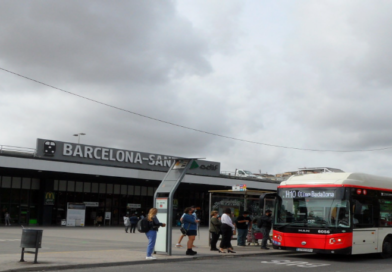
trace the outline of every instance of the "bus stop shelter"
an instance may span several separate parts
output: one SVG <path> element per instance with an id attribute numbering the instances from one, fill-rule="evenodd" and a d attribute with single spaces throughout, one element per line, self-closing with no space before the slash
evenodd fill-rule
<path id="1" fill-rule="evenodd" d="M 253 190 L 236 191 L 230 190 L 213 190 L 209 192 L 209 219 L 211 216 L 211 211 L 215 210 L 219 212 L 219 215 L 222 215 L 222 211 L 226 208 L 230 208 L 232 211 L 232 216 L 234 220 L 244 211 L 248 211 L 250 216 L 254 218 L 261 216 L 268 209 L 272 211 L 274 210 L 275 196 L 274 197 L 275 191 Z"/>
<path id="2" fill-rule="evenodd" d="M 243 211 L 248 211 L 252 219 L 258 218 L 268 210 L 274 211 L 274 208 L 276 191 L 254 190 L 246 190 L 241 191 L 229 190 L 213 190 L 209 191 L 209 218 L 211 218 L 211 211 L 215 210 L 218 211 L 219 215 L 222 215 L 224 208 L 230 208 L 232 212 L 231 216 L 233 221 L 234 222 L 238 216 L 242 214 Z M 209 237 L 208 245 L 210 245 L 211 233 Z M 210 226 L 210 220 L 209 222 L 209 228 Z"/>

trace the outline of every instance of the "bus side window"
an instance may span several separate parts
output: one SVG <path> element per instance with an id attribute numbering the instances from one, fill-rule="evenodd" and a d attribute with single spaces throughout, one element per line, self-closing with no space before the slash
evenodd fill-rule
<path id="1" fill-rule="evenodd" d="M 373 227 L 374 225 L 374 211 L 372 203 L 368 200 L 360 199 L 355 199 L 353 205 L 354 203 L 354 212 L 353 217 L 354 227 L 357 228 L 364 228 Z"/>
<path id="2" fill-rule="evenodd" d="M 381 196 L 380 200 L 379 198 L 380 212 L 380 227 L 392 227 L 392 199 L 391 197 Z"/>

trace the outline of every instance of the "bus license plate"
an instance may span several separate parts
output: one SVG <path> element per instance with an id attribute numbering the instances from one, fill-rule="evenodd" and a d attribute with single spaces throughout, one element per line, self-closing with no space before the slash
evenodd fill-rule
<path id="1" fill-rule="evenodd" d="M 296 251 L 309 252 L 313 252 L 313 249 L 299 248 L 297 248 Z"/>

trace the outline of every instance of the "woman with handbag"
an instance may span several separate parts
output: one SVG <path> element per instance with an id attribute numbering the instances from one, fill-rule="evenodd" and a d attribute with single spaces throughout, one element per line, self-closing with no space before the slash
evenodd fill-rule
<path id="1" fill-rule="evenodd" d="M 211 214 L 210 224 L 210 228 L 209 230 L 211 234 L 211 245 L 210 250 L 213 251 L 220 251 L 216 246 L 218 240 L 220 235 L 221 223 L 218 218 L 218 211 L 212 211 Z"/>
<path id="2" fill-rule="evenodd" d="M 223 214 L 221 218 L 221 227 L 222 239 L 220 245 L 220 252 L 225 253 L 224 249 L 228 249 L 228 253 L 235 253 L 231 244 L 231 239 L 234 234 L 235 236 L 235 227 L 230 216 L 231 214 L 231 210 L 230 208 L 226 208 L 223 210 Z"/>
<path id="3" fill-rule="evenodd" d="M 185 209 L 184 213 L 185 213 L 182 219 L 182 221 L 184 225 L 183 227 L 186 231 L 186 235 L 188 236 L 188 240 L 187 247 L 186 255 L 196 255 L 197 253 L 198 252 L 192 250 L 194 241 L 197 234 L 197 224 L 199 221 L 198 219 L 197 221 L 193 215 L 192 216 L 193 210 L 191 207 L 189 207 Z"/>

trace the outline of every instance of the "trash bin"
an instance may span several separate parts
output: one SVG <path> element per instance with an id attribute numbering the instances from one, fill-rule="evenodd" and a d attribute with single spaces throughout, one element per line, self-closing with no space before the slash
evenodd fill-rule
<path id="1" fill-rule="evenodd" d="M 41 248 L 42 242 L 43 230 L 31 229 L 23 229 L 22 232 L 21 242 L 20 246 L 22 249 L 21 258 L 20 262 L 24 262 L 24 253 L 28 253 L 35 254 L 35 258 L 34 263 L 37 263 L 38 249 Z M 36 252 L 32 251 L 25 251 L 25 248 L 34 248 Z"/>

